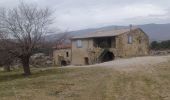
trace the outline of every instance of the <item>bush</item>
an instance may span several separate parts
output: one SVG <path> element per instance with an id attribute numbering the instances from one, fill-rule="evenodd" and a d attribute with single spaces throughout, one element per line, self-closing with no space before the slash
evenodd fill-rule
<path id="1" fill-rule="evenodd" d="M 150 46 L 152 48 L 150 49 L 156 50 L 160 50 L 164 49 L 162 50 L 169 49 L 170 49 L 170 40 L 165 40 L 167 41 L 156 42 L 158 41 L 153 41 Z"/>

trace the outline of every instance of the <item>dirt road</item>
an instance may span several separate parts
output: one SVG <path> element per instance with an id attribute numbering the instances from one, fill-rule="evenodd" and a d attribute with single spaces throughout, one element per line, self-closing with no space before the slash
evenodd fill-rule
<path id="1" fill-rule="evenodd" d="M 160 63 L 167 62 L 170 57 L 170 55 L 166 55 L 168 56 L 153 56 L 137 57 L 129 58 L 121 59 L 117 59 L 113 61 L 102 63 L 93 65 L 85 66 L 65 66 L 68 67 L 100 67 L 98 66 L 102 67 L 111 68 L 123 70 L 125 69 L 126 70 L 132 70 L 134 68 L 144 68 L 149 65 L 149 66 L 151 65 L 155 65 Z"/>
<path id="2" fill-rule="evenodd" d="M 123 59 L 116 59 L 118 60 L 103 63 L 94 65 L 92 66 L 102 66 L 100 67 L 104 66 L 109 68 L 113 68 L 119 70 L 129 71 L 138 70 L 140 69 L 141 71 L 141 69 L 146 70 L 151 66 L 157 65 L 157 64 L 165 62 L 168 62 L 169 57 L 170 59 L 170 54 L 169 56 L 152 56 L 142 57 L 138 57 Z"/>

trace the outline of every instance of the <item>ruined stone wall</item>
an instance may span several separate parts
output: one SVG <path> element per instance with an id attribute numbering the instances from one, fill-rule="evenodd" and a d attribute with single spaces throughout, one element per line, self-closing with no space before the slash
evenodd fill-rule
<path id="1" fill-rule="evenodd" d="M 54 50 L 53 55 L 54 64 L 56 65 L 60 65 L 61 61 L 62 60 L 64 60 L 68 62 L 71 62 L 71 49 L 57 49 L 59 50 Z M 67 56 L 66 52 L 67 53 L 68 51 L 68 58 Z M 61 59 L 61 58 L 62 58 L 63 59 Z"/>
<path id="2" fill-rule="evenodd" d="M 149 39 L 147 35 L 141 30 L 139 29 L 135 29 L 137 30 L 134 30 L 128 33 L 120 35 L 117 37 L 116 38 L 116 48 L 118 51 L 118 55 L 116 56 L 121 57 L 125 57 L 140 56 L 148 55 L 149 53 Z M 132 43 L 129 44 L 128 41 L 128 35 L 131 35 L 132 37 Z"/>

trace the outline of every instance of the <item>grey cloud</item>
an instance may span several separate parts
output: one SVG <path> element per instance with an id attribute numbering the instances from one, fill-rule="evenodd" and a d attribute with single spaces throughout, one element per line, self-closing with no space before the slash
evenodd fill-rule
<path id="1" fill-rule="evenodd" d="M 56 15 L 56 27 L 58 27 L 64 30 L 69 28 L 70 30 L 74 30 L 93 27 L 98 27 L 106 25 L 110 25 L 114 24 L 119 25 L 127 25 L 131 23 L 137 24 L 152 23 L 168 23 L 170 20 L 169 15 L 170 17 L 170 0 L 23 0 L 26 2 L 32 3 L 36 3 L 40 6 L 43 7 L 47 6 L 51 7 L 56 10 L 55 17 Z M 0 0 L 0 6 L 5 7 L 13 7 L 17 5 L 19 0 Z"/>

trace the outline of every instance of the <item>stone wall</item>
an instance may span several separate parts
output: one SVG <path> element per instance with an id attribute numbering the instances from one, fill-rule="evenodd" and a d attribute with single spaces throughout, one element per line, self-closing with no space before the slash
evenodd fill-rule
<path id="1" fill-rule="evenodd" d="M 80 48 L 77 47 L 77 43 L 75 42 L 78 40 L 72 40 L 72 64 L 75 65 L 84 65 L 85 63 L 85 59 L 84 61 L 85 57 L 88 57 L 89 53 L 88 55 L 88 50 L 93 49 L 93 40 L 91 39 L 81 39 L 82 43 L 82 47 Z"/>
<path id="2" fill-rule="evenodd" d="M 92 38 L 90 39 L 81 39 L 82 43 L 82 48 L 77 48 L 76 43 L 77 40 L 72 40 L 72 60 L 71 64 L 76 65 L 84 65 L 85 63 L 85 58 L 88 58 L 89 62 L 89 64 L 94 64 L 99 62 L 98 59 L 99 56 L 103 50 L 103 48 L 100 48 L 96 47 L 96 49 L 93 45 L 93 40 Z M 115 48 L 111 48 L 110 47 L 110 51 L 114 53 L 114 55 L 118 55 L 116 54 L 117 52 Z M 113 39 L 112 44 L 111 42 L 112 46 L 113 47 L 115 47 L 114 45 L 116 44 L 114 43 L 113 42 L 115 42 Z M 112 38 L 114 39 L 116 38 Z"/>
<path id="3" fill-rule="evenodd" d="M 151 56 L 157 56 L 166 55 L 170 55 L 170 50 L 151 50 L 150 53 Z"/>
<path id="4" fill-rule="evenodd" d="M 148 55 L 149 53 L 149 39 L 147 35 L 141 30 L 137 29 L 139 30 L 134 30 L 128 33 L 120 35 L 117 37 L 116 38 L 116 49 L 118 50 L 117 54 L 118 52 L 117 56 L 120 57 L 125 57 L 140 56 Z M 132 42 L 130 45 L 128 42 L 128 35 L 131 35 L 132 37 Z"/>
<path id="5" fill-rule="evenodd" d="M 112 45 L 110 49 L 109 47 L 109 51 L 113 53 L 115 57 L 124 57 L 141 56 L 148 55 L 149 53 L 149 39 L 147 35 L 141 30 L 139 29 L 138 29 L 125 33 L 121 34 L 115 37 L 113 37 L 111 45 Z M 99 63 L 98 58 L 98 57 L 105 48 L 101 48 L 95 47 L 93 45 L 93 38 L 90 38 L 86 39 L 76 39 L 72 40 L 72 48 L 71 53 L 72 55 L 71 60 L 71 64 L 76 65 L 85 65 L 85 59 L 87 59 L 87 57 L 89 61 L 87 62 L 90 64 Z M 82 44 L 82 46 L 81 48 L 77 47 L 77 43 L 76 42 L 77 40 L 81 40 Z M 132 43 L 128 43 L 128 36 L 131 35 L 132 37 Z"/>
<path id="6" fill-rule="evenodd" d="M 69 65 L 71 61 L 71 49 L 56 49 L 58 50 L 54 50 L 53 55 L 54 64 L 60 66 L 61 66 L 61 61 L 63 60 L 67 62 Z M 67 57 L 67 53 L 68 51 L 68 55 Z"/>
<path id="7" fill-rule="evenodd" d="M 94 48 L 88 51 L 89 63 L 90 64 L 101 63 L 100 59 L 98 58 L 104 50 L 104 48 Z M 113 56 L 117 56 L 117 52 L 116 48 L 109 48 L 111 49 L 107 49 L 115 55 Z"/>

